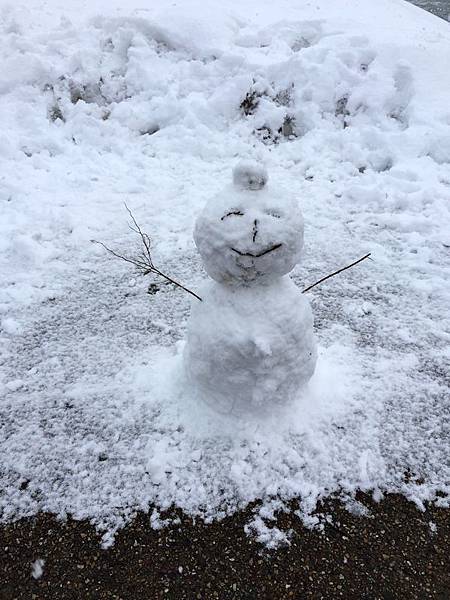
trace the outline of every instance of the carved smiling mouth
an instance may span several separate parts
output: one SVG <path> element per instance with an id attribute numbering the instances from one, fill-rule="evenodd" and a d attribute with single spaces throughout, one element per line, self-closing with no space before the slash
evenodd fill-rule
<path id="1" fill-rule="evenodd" d="M 279 243 L 274 245 L 259 253 L 243 252 L 240 251 L 232 247 L 231 246 L 231 250 L 241 256 L 248 256 L 254 258 L 260 257 L 265 255 L 277 249 L 283 245 Z"/>

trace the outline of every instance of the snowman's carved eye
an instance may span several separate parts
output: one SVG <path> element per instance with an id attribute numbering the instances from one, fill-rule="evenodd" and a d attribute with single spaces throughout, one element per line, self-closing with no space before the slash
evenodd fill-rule
<path id="1" fill-rule="evenodd" d="M 233 215 L 239 216 L 243 216 L 244 214 L 242 211 L 238 210 L 234 210 L 229 212 L 223 216 L 221 218 L 222 222 L 226 217 L 234 216 Z"/>
<path id="2" fill-rule="evenodd" d="M 280 219 L 281 217 L 281 216 L 278 212 L 270 210 L 269 210 L 265 212 L 267 213 L 266 214 L 275 218 Z"/>

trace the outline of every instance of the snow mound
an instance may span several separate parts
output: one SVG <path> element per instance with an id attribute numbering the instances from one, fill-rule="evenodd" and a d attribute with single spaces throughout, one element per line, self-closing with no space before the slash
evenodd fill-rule
<path id="1" fill-rule="evenodd" d="M 261 505 L 247 529 L 268 545 L 287 542 L 289 535 L 273 528 L 278 513 L 297 498 L 299 517 L 312 524 L 317 500 L 334 492 L 351 498 L 356 489 L 404 493 L 418 504 L 433 500 L 448 507 L 450 472 L 448 375 L 450 356 L 449 286 L 450 102 L 440 83 L 446 75 L 441 57 L 450 51 L 445 24 L 400 3 L 355 1 L 353 14 L 343 17 L 341 4 L 321 1 L 298 9 L 283 3 L 284 19 L 280 24 L 270 5 L 232 2 L 226 9 L 192 0 L 189 20 L 176 13 L 158 16 L 122 8 L 116 13 L 96 2 L 91 5 L 101 16 L 86 20 L 73 8 L 14 7 L 0 12 L 0 128 L 0 206 L 0 375 L 2 520 L 16 519 L 42 510 L 89 519 L 105 532 L 105 542 L 139 510 L 153 510 L 149 526 L 164 526 L 160 511 L 174 505 L 208 520 L 222 518 L 258 499 Z M 265 419 L 240 420 L 209 414 L 181 382 L 177 342 L 184 338 L 189 304 L 183 293 L 155 279 L 148 291 L 124 263 L 112 261 L 92 239 L 98 239 L 131 256 L 139 247 L 126 225 L 125 201 L 152 239 L 155 264 L 196 290 L 205 276 L 191 236 L 195 219 L 205 202 L 228 182 L 229 171 L 238 159 L 257 159 L 299 199 L 305 222 L 306 255 L 292 277 L 300 288 L 371 250 L 373 259 L 318 287 L 311 295 L 320 350 L 317 370 L 308 392 L 286 414 L 281 409 Z M 388 24 L 401 17 L 406 27 L 391 34 Z M 54 15 L 68 13 L 59 23 Z"/>

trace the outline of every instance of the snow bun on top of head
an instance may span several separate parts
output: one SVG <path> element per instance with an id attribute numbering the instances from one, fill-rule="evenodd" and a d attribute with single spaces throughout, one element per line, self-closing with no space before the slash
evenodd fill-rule
<path id="1" fill-rule="evenodd" d="M 265 186 L 268 180 L 268 173 L 266 168 L 262 164 L 249 160 L 247 161 L 241 161 L 233 168 L 233 182 L 235 186 L 242 189 L 255 190 L 260 190 Z"/>
<path id="2" fill-rule="evenodd" d="M 303 244 L 303 218 L 297 201 L 291 191 L 277 184 L 272 190 L 268 184 L 268 173 L 263 165 L 248 161 L 238 164 L 233 170 L 233 183 L 227 186 L 208 202 L 196 221 L 194 232 L 194 239 L 208 275 L 220 283 L 231 285 L 250 285 L 257 281 L 262 283 L 270 281 L 289 273 L 299 261 Z"/>

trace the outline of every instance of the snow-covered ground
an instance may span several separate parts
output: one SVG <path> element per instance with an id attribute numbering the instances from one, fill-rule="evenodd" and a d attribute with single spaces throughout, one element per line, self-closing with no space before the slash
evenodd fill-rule
<path id="1" fill-rule="evenodd" d="M 298 516 L 313 524 L 310 514 L 319 498 L 338 492 L 350 502 L 355 490 L 400 491 L 418 503 L 429 500 L 448 506 L 450 489 L 449 364 L 450 141 L 449 24 L 399 0 L 320 0 L 310 3 L 229 0 L 225 3 L 186 0 L 165 9 L 165 2 L 80 1 L 29 1 L 0 8 L 0 269 L 0 412 L 0 507 L 5 521 L 42 511 L 89 519 L 105 532 L 105 544 L 135 511 L 154 507 L 151 526 L 162 526 L 159 510 L 174 505 L 207 519 L 221 518 L 258 499 L 263 503 L 248 528 L 270 545 L 285 535 L 265 527 L 289 500 L 300 498 Z M 146 294 L 148 282 L 108 255 L 93 238 L 132 255 L 139 243 L 128 227 L 124 201 L 153 240 L 155 264 L 195 290 L 206 277 L 192 239 L 193 222 L 206 201 L 229 181 L 231 168 L 240 158 L 258 158 L 268 165 L 272 183 L 281 182 L 299 196 L 305 221 L 306 254 L 292 277 L 301 288 L 369 251 L 373 258 L 310 291 L 319 343 L 319 363 L 309 391 L 295 406 L 255 420 L 218 417 L 198 403 L 184 387 L 179 357 L 190 307 L 190 296 L 158 280 L 156 294 Z"/>

